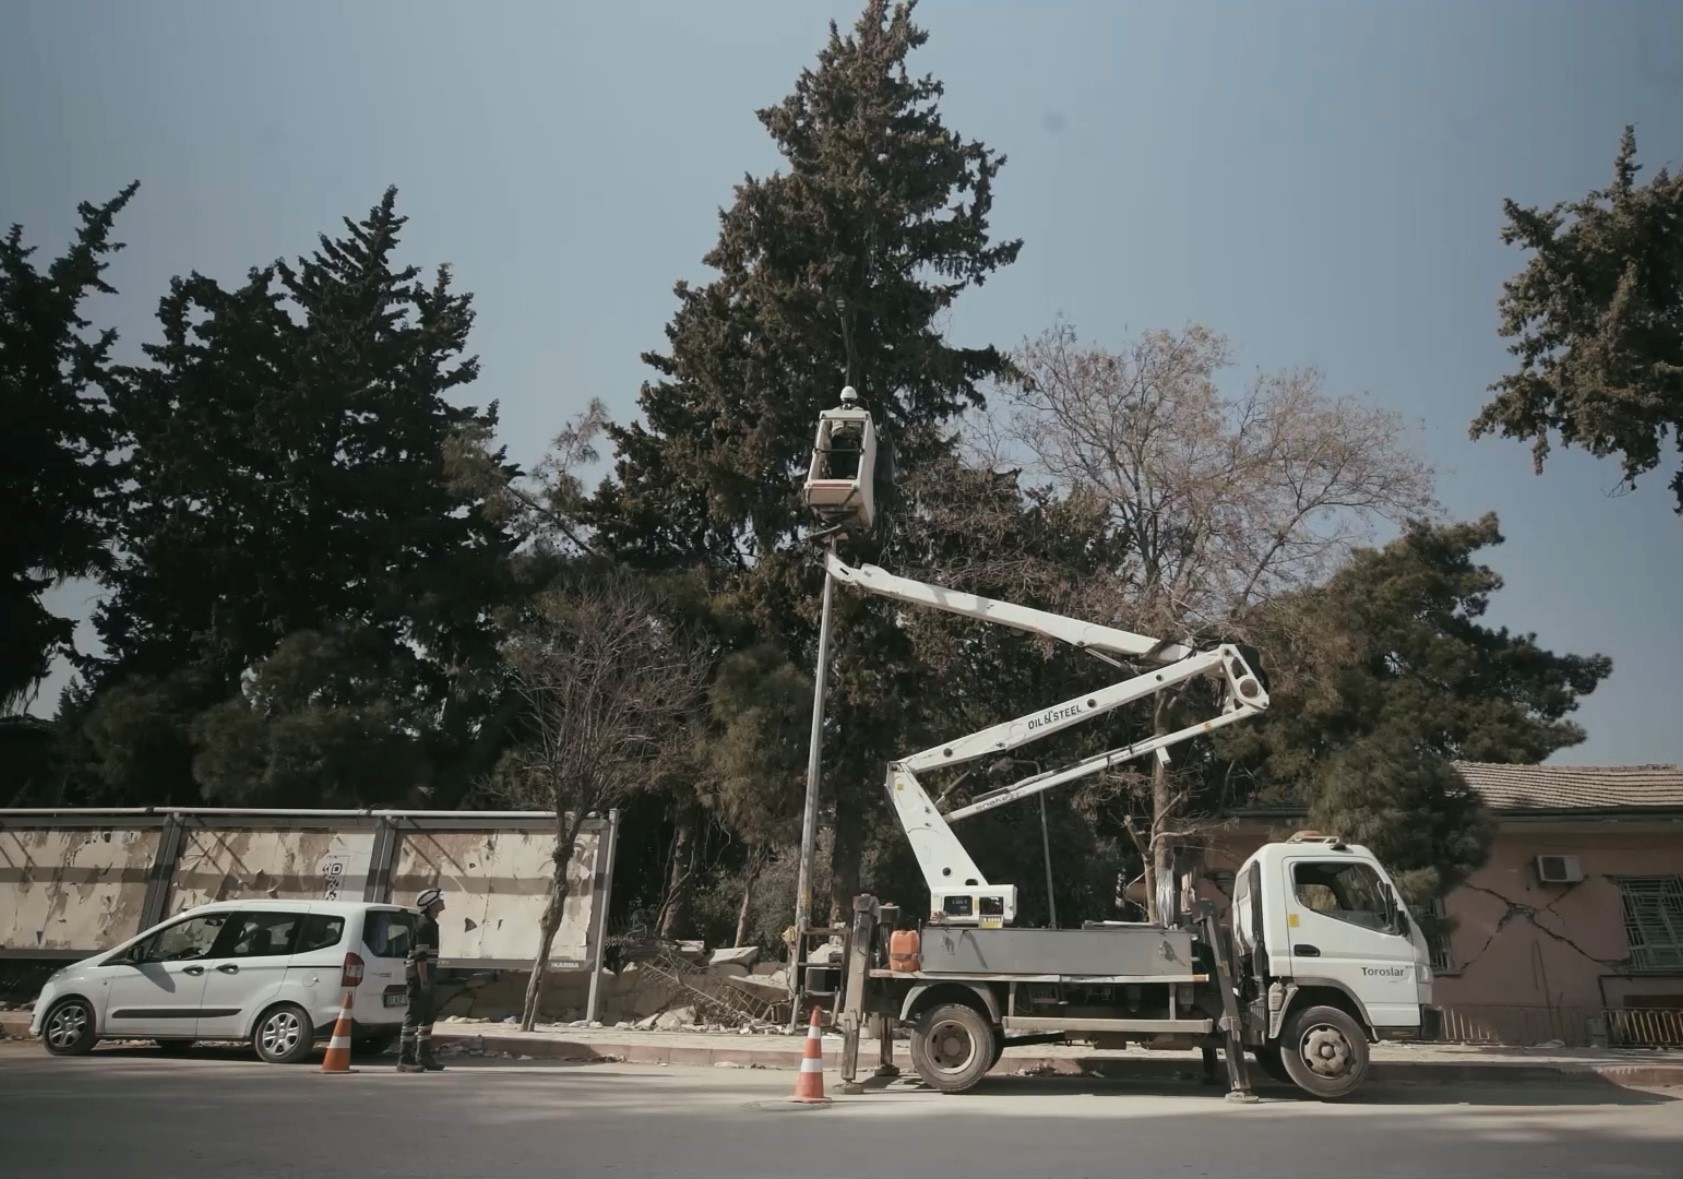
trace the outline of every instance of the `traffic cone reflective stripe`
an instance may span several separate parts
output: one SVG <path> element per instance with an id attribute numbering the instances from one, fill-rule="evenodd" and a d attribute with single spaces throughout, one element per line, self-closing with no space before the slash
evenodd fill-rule
<path id="1" fill-rule="evenodd" d="M 824 1092 L 821 1030 L 819 1009 L 816 1005 L 812 1011 L 807 1037 L 803 1046 L 803 1057 L 795 1088 L 793 1101 L 804 1104 L 831 1104 Z"/>
<path id="2" fill-rule="evenodd" d="M 341 1074 L 357 1072 L 350 1065 L 352 1026 L 353 991 L 347 989 L 320 1072 Z"/>

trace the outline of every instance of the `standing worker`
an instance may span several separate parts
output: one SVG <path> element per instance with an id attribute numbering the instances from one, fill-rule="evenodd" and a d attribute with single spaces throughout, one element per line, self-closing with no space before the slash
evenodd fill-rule
<path id="1" fill-rule="evenodd" d="M 444 1071 L 433 1052 L 432 1031 L 434 1016 L 434 987 L 440 941 L 437 916 L 446 909 L 440 890 L 430 887 L 418 895 L 415 903 L 421 915 L 416 925 L 406 964 L 407 1007 L 402 1027 L 398 1072 Z"/>

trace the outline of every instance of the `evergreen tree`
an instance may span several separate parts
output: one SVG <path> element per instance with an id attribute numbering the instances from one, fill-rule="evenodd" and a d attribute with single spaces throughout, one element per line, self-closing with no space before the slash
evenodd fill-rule
<path id="1" fill-rule="evenodd" d="M 96 621 L 109 653 L 86 726 L 101 775 L 146 801 L 177 792 L 197 759 L 197 780 L 218 800 L 243 803 L 399 800 L 426 786 L 458 798 L 472 769 L 491 763 L 483 722 L 497 674 L 493 618 L 506 573 L 509 538 L 445 472 L 446 442 L 464 430 L 492 430 L 496 414 L 456 405 L 449 398 L 478 375 L 477 359 L 463 354 L 472 322 L 471 297 L 452 290 L 447 267 L 429 283 L 394 260 L 403 223 L 390 189 L 377 207 L 294 266 L 279 261 L 231 292 L 199 274 L 175 281 L 160 306 L 163 341 L 145 348 L 151 364 L 124 370 L 114 401 L 132 456 L 123 527 L 123 556 Z M 118 717 L 136 711 L 158 718 L 157 729 L 142 746 Z M 380 764 L 382 773 L 358 776 L 328 766 Z M 412 748 L 413 756 L 389 757 L 393 744 Z"/>
<path id="2" fill-rule="evenodd" d="M 1480 551 L 1503 542 L 1497 518 L 1491 513 L 1475 521 L 1438 525 L 1418 521 L 1384 548 L 1363 550 L 1324 586 L 1271 607 L 1260 625 L 1277 673 L 1269 711 L 1254 724 L 1224 730 L 1217 743 L 1223 753 L 1254 771 L 1268 789 L 1310 801 L 1315 824 L 1370 844 L 1393 871 L 1405 874 L 1413 896 L 1441 895 L 1483 862 L 1490 836 L 1488 816 L 1448 762 L 1454 760 L 1531 764 L 1582 741 L 1585 734 L 1569 715 L 1612 671 L 1608 657 L 1554 653 L 1539 646 L 1535 637 L 1482 622 L 1502 578 L 1475 558 Z"/>
<path id="3" fill-rule="evenodd" d="M 819 411 L 834 404 L 842 384 L 852 385 L 894 443 L 901 465 L 915 469 L 951 449 L 946 423 L 983 400 L 979 387 L 1008 368 L 997 349 L 956 347 L 943 336 L 940 323 L 960 294 L 1016 258 L 1021 243 L 990 241 L 992 183 L 1005 158 L 948 130 L 938 108 L 942 83 L 908 73 L 907 59 L 928 37 L 912 20 L 913 4 L 871 0 L 849 35 L 831 25 L 829 42 L 786 100 L 758 113 L 788 166 L 766 178 L 745 178 L 721 220 L 719 242 L 705 257 L 718 276 L 701 287 L 677 284 L 678 309 L 667 331 L 668 349 L 644 357 L 658 376 L 640 391 L 643 422 L 615 429 L 616 467 L 593 504 L 592 522 L 606 548 L 644 567 L 700 566 L 718 594 L 800 667 L 812 664 L 817 584 L 795 539 L 805 521 L 798 493 Z M 915 667 L 908 641 L 881 605 L 841 596 L 832 703 L 825 775 L 838 793 L 833 904 L 846 905 L 856 887 L 867 816 L 879 801 L 883 763 L 903 742 L 929 684 Z M 861 547 L 861 553 L 892 561 L 891 534 Z"/>
<path id="4" fill-rule="evenodd" d="M 1628 486 L 1660 464 L 1667 436 L 1683 447 L 1683 177 L 1660 169 L 1648 184 L 1638 187 L 1634 129 L 1624 129 L 1611 184 L 1576 200 L 1541 209 L 1506 201 L 1503 241 L 1534 252 L 1524 269 L 1506 283 L 1500 303 L 1501 329 L 1520 365 L 1490 387 L 1494 396 L 1470 427 L 1474 439 L 1493 433 L 1532 442 L 1535 467 L 1541 472 L 1554 435 L 1597 456 L 1618 456 Z M 1670 481 L 1683 515 L 1683 471 Z"/>
<path id="5" fill-rule="evenodd" d="M 110 255 L 123 247 L 111 237 L 116 218 L 139 187 L 133 182 L 104 205 L 80 204 L 76 239 L 66 253 L 38 271 L 17 224 L 0 241 L 0 403 L 7 423 L 0 433 L 0 507 L 6 539 L 0 564 L 0 710 L 11 712 L 25 703 L 58 654 L 73 654 L 74 621 L 53 614 L 42 604 L 42 593 L 60 580 L 95 573 L 108 557 L 114 477 L 110 408 L 103 395 L 115 331 L 106 330 L 90 336 L 80 310 L 91 295 L 116 293 L 103 277 Z"/>

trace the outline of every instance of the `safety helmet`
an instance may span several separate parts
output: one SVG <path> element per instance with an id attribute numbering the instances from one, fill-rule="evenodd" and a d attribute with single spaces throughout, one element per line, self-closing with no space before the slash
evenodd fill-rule
<path id="1" fill-rule="evenodd" d="M 429 888 L 422 891 L 417 897 L 415 902 L 416 908 L 423 912 L 433 905 L 442 901 L 442 895 L 440 890 L 436 888 Z"/>

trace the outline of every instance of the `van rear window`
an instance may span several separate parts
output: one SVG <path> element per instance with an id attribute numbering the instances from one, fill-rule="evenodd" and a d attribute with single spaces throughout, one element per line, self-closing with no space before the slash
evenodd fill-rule
<path id="1" fill-rule="evenodd" d="M 314 913 L 307 916 L 304 921 L 297 952 L 301 953 L 326 949 L 336 946 L 343 936 L 344 917 L 337 914 Z"/>
<path id="2" fill-rule="evenodd" d="M 415 916 L 407 911 L 371 910 L 365 913 L 363 940 L 365 946 L 373 956 L 381 958 L 406 959 L 409 953 Z"/>

